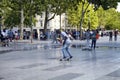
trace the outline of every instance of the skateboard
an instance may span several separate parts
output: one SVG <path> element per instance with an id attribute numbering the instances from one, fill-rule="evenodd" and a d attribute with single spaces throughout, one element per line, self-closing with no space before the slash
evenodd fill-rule
<path id="1" fill-rule="evenodd" d="M 71 61 L 72 58 L 61 58 L 60 61 Z"/>
<path id="2" fill-rule="evenodd" d="M 88 47 L 84 47 L 83 49 L 82 47 L 82 51 L 92 51 L 92 49 Z"/>

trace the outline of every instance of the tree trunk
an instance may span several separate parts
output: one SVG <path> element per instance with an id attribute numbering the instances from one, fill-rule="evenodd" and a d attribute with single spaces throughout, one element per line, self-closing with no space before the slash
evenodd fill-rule
<path id="1" fill-rule="evenodd" d="M 33 43 L 33 26 L 31 25 L 30 29 L 31 27 L 31 43 Z"/>
<path id="2" fill-rule="evenodd" d="M 80 40 L 82 37 L 82 26 L 84 15 L 84 2 L 82 5 L 81 17 L 80 22 Z"/>
<path id="3" fill-rule="evenodd" d="M 47 25 L 48 19 L 48 12 L 46 8 L 45 14 L 45 18 L 44 25 L 44 29 L 43 33 L 46 33 L 47 29 Z"/>
<path id="4" fill-rule="evenodd" d="M 56 14 L 55 12 L 53 15 L 54 16 L 50 16 L 52 17 L 48 19 L 48 15 L 49 13 L 46 7 L 45 15 L 44 28 L 44 32 L 43 30 L 44 34 L 47 30 L 47 24 L 50 20 L 54 19 L 54 18 Z"/>
<path id="5" fill-rule="evenodd" d="M 62 29 L 61 22 L 61 14 L 59 15 L 60 17 L 60 31 Z"/>
<path id="6" fill-rule="evenodd" d="M 24 23 L 24 19 L 23 12 L 24 14 L 23 9 L 21 9 L 21 17 L 20 30 L 20 38 L 22 41 L 23 37 L 23 25 L 24 27 L 23 21 Z"/>
<path id="7" fill-rule="evenodd" d="M 30 15 L 31 25 L 30 23 L 31 33 L 31 43 L 33 43 L 33 27 L 32 14 L 32 6 L 33 0 L 31 0 L 31 6 L 30 13 L 31 11 Z"/>
<path id="8" fill-rule="evenodd" d="M 82 9 L 81 13 L 80 26 L 80 39 L 82 39 L 82 25 L 85 13 L 87 10 L 90 4 L 89 2 L 87 6 L 84 10 L 85 4 L 85 0 L 84 1 L 83 3 L 82 1 Z"/>

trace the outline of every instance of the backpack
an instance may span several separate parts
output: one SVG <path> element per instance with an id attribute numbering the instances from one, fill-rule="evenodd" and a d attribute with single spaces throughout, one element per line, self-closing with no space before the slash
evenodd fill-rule
<path id="1" fill-rule="evenodd" d="M 99 39 L 99 34 L 97 32 L 96 37 L 96 39 Z"/>

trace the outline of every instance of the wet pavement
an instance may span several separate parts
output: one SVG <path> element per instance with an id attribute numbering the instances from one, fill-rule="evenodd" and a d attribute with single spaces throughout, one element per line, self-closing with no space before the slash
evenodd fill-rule
<path id="1" fill-rule="evenodd" d="M 120 51 L 119 46 L 120 44 L 120 40 L 116 42 L 109 42 L 107 39 L 109 38 L 103 38 L 98 41 L 97 42 L 98 49 L 97 47 L 96 50 L 88 51 L 82 51 L 82 48 L 78 46 L 84 45 L 86 44 L 85 41 L 74 41 L 73 44 L 74 46 L 77 45 L 77 47 L 71 47 L 70 50 L 73 56 L 73 59 L 69 61 L 59 61 L 59 60 L 62 56 L 61 51 L 61 47 L 55 44 L 51 44 L 51 41 L 41 42 L 37 41 L 31 44 L 32 43 L 21 42 L 17 42 L 16 45 L 11 44 L 12 47 L 11 48 L 15 50 L 8 53 L 10 54 L 0 54 L 0 80 L 119 80 L 120 78 Z M 31 49 L 31 47 L 36 47 L 35 49 Z M 117 46 L 117 48 L 115 47 L 113 46 Z M 42 43 L 42 47 L 41 45 Z M 16 47 L 16 51 L 15 49 Z"/>
<path id="2" fill-rule="evenodd" d="M 12 51 L 10 50 L 15 51 L 28 50 L 32 50 L 42 48 L 46 49 L 48 48 L 52 49 L 50 48 L 58 48 L 62 45 L 60 44 L 54 44 L 50 43 L 53 42 L 51 40 L 47 41 L 33 40 L 33 42 L 32 44 L 30 40 L 18 40 L 20 41 L 11 42 L 9 47 L 0 47 L 0 53 L 7 51 Z M 107 37 L 100 37 L 99 41 L 98 39 L 97 42 L 96 47 L 98 48 L 102 47 L 111 48 L 120 48 L 120 36 L 119 36 L 117 41 L 112 40 L 114 41 L 109 41 L 109 38 Z M 74 40 L 72 44 L 72 47 L 75 48 L 81 48 L 86 46 L 86 41 L 84 40 Z"/>

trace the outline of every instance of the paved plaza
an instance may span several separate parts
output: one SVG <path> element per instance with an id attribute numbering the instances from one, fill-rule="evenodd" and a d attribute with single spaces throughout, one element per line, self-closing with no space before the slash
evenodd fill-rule
<path id="1" fill-rule="evenodd" d="M 118 41 L 111 41 L 110 43 L 108 37 L 104 37 L 100 38 L 97 42 L 97 46 L 96 50 L 88 51 L 82 51 L 82 48 L 78 46 L 81 45 L 85 45 L 86 43 L 86 41 L 74 40 L 72 44 L 77 46 L 75 47 L 71 47 L 70 50 L 73 56 L 73 59 L 69 61 L 60 61 L 58 60 L 62 57 L 61 48 L 61 47 L 55 44 L 51 44 L 51 41 L 38 41 L 38 40 L 31 43 L 28 40 L 15 42 L 11 43 L 10 44 L 11 47 L 0 47 L 0 80 L 120 80 L 120 35 L 118 38 Z"/>

